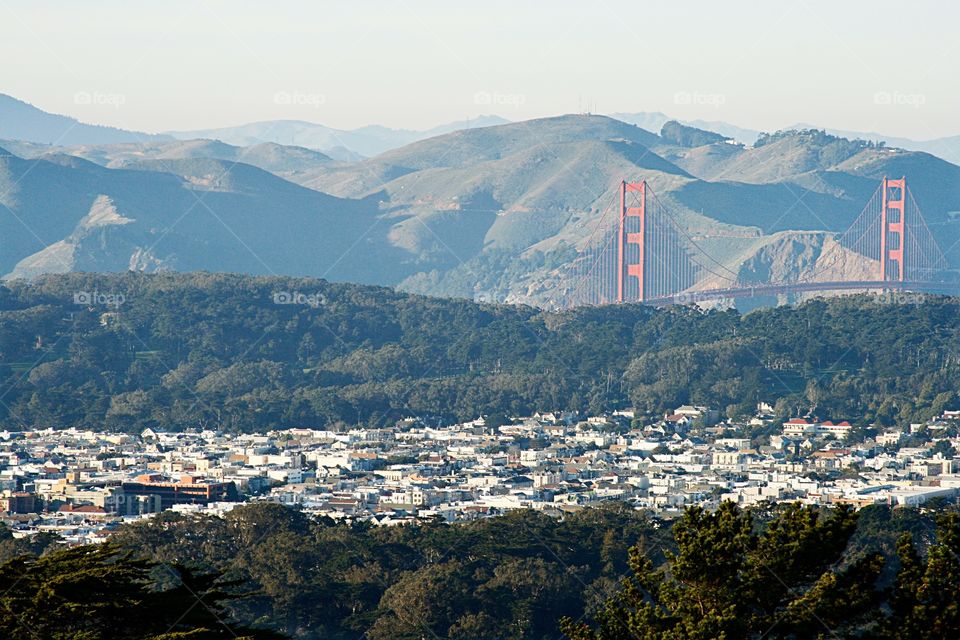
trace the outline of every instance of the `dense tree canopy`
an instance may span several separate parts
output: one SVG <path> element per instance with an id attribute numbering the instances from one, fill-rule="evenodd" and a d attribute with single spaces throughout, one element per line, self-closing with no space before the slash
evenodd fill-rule
<path id="1" fill-rule="evenodd" d="M 621 505 L 585 510 L 560 521 L 528 510 L 460 525 L 427 522 L 417 526 L 385 527 L 311 520 L 301 513 L 280 505 L 257 503 L 236 508 L 223 518 L 184 516 L 166 513 L 152 520 L 123 527 L 113 539 L 141 556 L 212 571 L 223 571 L 260 595 L 231 604 L 231 613 L 241 620 L 268 622 L 283 631 L 305 639 L 369 638 L 373 640 L 418 640 L 423 637 L 540 639 L 556 637 L 559 616 L 582 615 L 609 595 L 626 568 L 626 548 L 652 534 L 656 523 L 641 513 Z"/>
<path id="2" fill-rule="evenodd" d="M 960 637 L 960 613 L 954 597 L 960 587 L 960 517 L 953 506 L 939 504 L 938 511 L 872 506 L 855 513 L 848 509 L 766 504 L 745 511 L 727 502 L 714 512 L 691 506 L 679 520 L 662 521 L 615 503 L 553 519 L 528 510 L 454 526 L 432 521 L 394 527 L 311 519 L 297 510 L 275 504 L 257 503 L 238 507 L 222 518 L 164 513 L 151 520 L 123 526 L 109 545 L 59 550 L 50 547 L 0 564 L 0 637 L 103 638 L 164 638 L 270 637 L 279 632 L 303 640 L 354 638 L 417 640 L 421 638 L 539 640 L 563 633 L 573 640 L 752 638 L 862 638 L 935 640 Z"/>
<path id="3" fill-rule="evenodd" d="M 217 573 L 198 574 L 183 567 L 162 566 L 155 562 L 133 559 L 113 545 L 77 547 L 55 551 L 40 558 L 20 557 L 0 564 L 0 637 L 84 640 L 160 640 L 242 638 L 270 640 L 283 637 L 275 632 L 251 629 L 232 620 L 222 606 L 222 600 L 239 598 L 239 594 L 227 591 L 233 584 L 221 581 Z M 168 586 L 156 589 L 157 573 L 166 579 Z"/>
<path id="4" fill-rule="evenodd" d="M 673 527 L 676 549 L 659 567 L 638 546 L 630 550 L 631 575 L 623 580 L 620 589 L 597 613 L 593 624 L 565 617 L 560 626 L 571 640 L 695 640 L 749 638 L 860 638 L 944 640 L 960 637 L 960 607 L 956 600 L 960 579 L 960 515 L 953 511 L 938 517 L 936 541 L 926 546 L 905 531 L 898 540 L 895 559 L 871 549 L 876 517 L 890 518 L 890 509 L 879 507 L 867 511 L 869 518 L 856 542 L 857 514 L 841 506 L 824 515 L 815 508 L 795 505 L 780 508 L 773 518 L 759 526 L 755 515 L 726 502 L 713 514 L 692 506 Z M 898 527 L 917 520 L 918 512 L 905 509 Z M 893 582 L 883 579 L 887 566 L 898 566 Z"/>
<path id="5" fill-rule="evenodd" d="M 956 512 L 944 514 L 939 518 L 936 541 L 928 550 L 925 557 L 921 555 L 917 544 L 909 534 L 903 534 L 898 543 L 897 553 L 900 566 L 891 600 L 892 615 L 887 625 L 888 636 L 896 640 L 930 640 L 960 637 L 960 603 L 956 600 L 960 589 L 960 517 Z"/>
<path id="6" fill-rule="evenodd" d="M 758 531 L 753 516 L 726 502 L 712 514 L 696 506 L 689 509 L 673 528 L 677 548 L 664 567 L 655 568 L 653 561 L 639 548 L 631 549 L 630 562 L 633 575 L 624 581 L 623 588 L 597 615 L 598 629 L 567 619 L 562 626 L 572 640 L 674 640 L 724 638 L 808 638 L 867 629 L 869 617 L 876 615 L 879 593 L 875 586 L 885 560 L 881 554 L 867 554 L 840 565 L 857 521 L 851 510 L 841 507 L 822 518 L 816 509 L 790 505 Z"/>
<path id="7" fill-rule="evenodd" d="M 682 403 L 708 404 L 733 416 L 751 411 L 758 400 L 775 401 L 784 416 L 813 408 L 823 416 L 890 423 L 914 421 L 953 405 L 960 366 L 960 305 L 955 299 L 931 299 L 920 305 L 879 304 L 871 297 L 817 300 L 799 306 L 761 310 L 745 315 L 677 307 L 658 310 L 638 305 L 618 305 L 555 313 L 520 307 L 424 298 L 384 289 L 304 279 L 205 274 L 70 274 L 43 278 L 34 283 L 8 282 L 0 288 L 0 417 L 10 427 L 93 426 L 134 431 L 148 426 L 174 429 L 197 426 L 259 431 L 280 426 L 381 425 L 411 414 L 463 420 L 489 413 L 528 414 L 538 410 L 605 410 L 629 405 L 655 413 Z"/>

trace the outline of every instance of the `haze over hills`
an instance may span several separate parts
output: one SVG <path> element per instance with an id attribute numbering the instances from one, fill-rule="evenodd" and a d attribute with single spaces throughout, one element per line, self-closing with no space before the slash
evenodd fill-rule
<path id="1" fill-rule="evenodd" d="M 314 123 L 295 121 L 270 121 L 217 129 L 165 132 L 170 136 L 183 140 L 196 139 L 213 139 L 239 146 L 248 146 L 265 142 L 304 147 L 322 151 L 340 161 L 354 161 L 367 157 L 372 157 L 408 144 L 458 130 L 493 126 L 510 122 L 498 116 L 480 116 L 474 119 L 454 122 L 420 131 L 391 128 L 373 125 L 351 130 L 341 130 Z M 887 146 L 930 153 L 955 164 L 960 163 L 960 135 L 924 140 L 918 140 L 879 133 L 837 129 L 809 123 L 797 123 L 782 130 L 820 129 L 830 134 L 852 140 L 858 139 L 876 142 L 884 142 Z M 609 117 L 655 132 L 668 122 L 677 121 L 692 127 L 716 133 L 751 147 L 763 135 L 763 131 L 733 124 L 720 120 L 679 120 L 661 112 L 635 112 L 631 113 L 612 113 Z"/>
<path id="2" fill-rule="evenodd" d="M 21 153 L 16 144 L 24 142 L 57 147 L 201 140 L 218 141 L 240 148 L 270 143 L 319 151 L 339 162 L 355 162 L 415 142 L 459 130 L 507 124 L 508 120 L 496 115 L 482 115 L 475 118 L 447 123 L 423 130 L 397 129 L 374 124 L 347 131 L 307 121 L 282 120 L 264 121 L 229 127 L 153 134 L 79 122 L 74 118 L 50 113 L 6 94 L 0 94 L 0 138 L 9 149 L 24 157 L 39 156 L 40 152 Z M 821 129 L 836 136 L 884 143 L 888 146 L 929 153 L 955 164 L 960 163 L 960 135 L 924 140 L 918 140 L 879 133 L 837 129 L 799 122 L 783 130 Z M 652 131 L 659 131 L 665 123 L 675 120 L 692 127 L 717 133 L 748 146 L 753 145 L 764 132 L 718 120 L 679 120 L 661 112 L 617 112 L 609 117 Z M 80 92 L 75 98 L 79 105 L 104 99 L 120 99 L 120 96 L 101 96 Z"/>
<path id="3" fill-rule="evenodd" d="M 396 129 L 378 125 L 370 125 L 350 130 L 339 129 L 311 122 L 288 120 L 263 121 L 238 126 L 189 131 L 176 131 L 154 134 L 83 123 L 74 118 L 50 113 L 19 99 L 0 93 L 0 140 L 5 140 L 55 146 L 98 145 L 167 142 L 175 140 L 209 140 L 245 147 L 269 143 L 321 151 L 339 161 L 349 162 L 372 156 L 423 139 L 462 129 L 490 126 L 510 122 L 504 118 L 493 115 L 482 115 L 475 118 L 442 124 L 425 130 Z M 123 100 L 122 96 L 104 96 L 94 93 L 80 92 L 74 98 L 78 105 L 96 104 L 104 100 Z"/>
<path id="4" fill-rule="evenodd" d="M 918 140 L 895 136 L 891 136 L 875 132 L 851 131 L 826 127 L 825 132 L 838 136 L 853 139 L 860 139 L 878 142 L 884 142 L 887 146 L 916 151 L 922 151 L 943 159 L 954 164 L 960 164 L 960 135 L 924 140 Z M 790 128 L 812 128 L 808 124 L 798 124 Z"/>
<path id="5" fill-rule="evenodd" d="M 390 128 L 378 125 L 373 125 L 351 130 L 342 130 L 306 121 L 266 121 L 231 127 L 203 130 L 167 132 L 171 136 L 183 140 L 200 138 L 217 140 L 231 144 L 242 146 L 254 145 L 266 142 L 303 147 L 323 151 L 341 160 L 360 159 L 356 156 L 369 157 L 420 140 L 457 130 L 502 124 L 509 121 L 497 116 L 480 116 L 474 119 L 449 123 L 422 131 Z"/>
<path id="6" fill-rule="evenodd" d="M 269 142 L 260 143 L 246 147 L 240 147 L 213 140 L 193 139 L 195 140 L 67 146 L 58 147 L 15 141 L 0 141 L 8 151 L 23 158 L 33 159 L 53 155 L 68 155 L 82 158 L 109 168 L 122 168 L 125 164 L 148 160 L 215 159 L 252 165 L 282 177 L 295 177 L 298 173 L 339 164 L 335 160 L 321 152 L 301 147 L 287 146 Z"/>
<path id="7" fill-rule="evenodd" d="M 869 131 L 860 131 L 832 128 L 810 123 L 796 123 L 782 130 L 794 130 L 818 129 L 832 135 L 853 140 L 861 140 L 884 143 L 888 146 L 913 151 L 922 151 L 938 157 L 954 164 L 960 164 L 960 135 L 919 140 Z M 695 119 L 696 120 L 681 120 L 682 124 L 718 133 L 750 147 L 765 133 L 759 130 L 738 126 L 724 121 Z M 611 117 L 652 130 L 657 131 L 667 122 L 675 119 L 660 112 L 638 112 L 634 113 L 612 113 Z"/>

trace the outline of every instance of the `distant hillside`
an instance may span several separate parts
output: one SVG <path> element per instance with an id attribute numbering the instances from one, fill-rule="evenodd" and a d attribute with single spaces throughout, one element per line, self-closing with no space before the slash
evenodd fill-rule
<path id="1" fill-rule="evenodd" d="M 738 126 L 722 121 L 711 121 L 699 119 L 689 121 L 677 120 L 682 124 L 715 133 L 743 144 L 752 145 L 763 132 Z M 676 119 L 660 112 L 638 112 L 636 113 L 618 113 L 610 114 L 610 117 L 626 122 L 637 125 L 650 130 L 660 130 L 665 123 Z"/>
<path id="2" fill-rule="evenodd" d="M 818 223 L 820 228 L 835 230 L 830 220 L 829 199 L 848 197 L 863 206 L 883 176 L 895 177 L 906 176 L 911 189 L 920 204 L 928 223 L 946 226 L 944 240 L 956 236 L 960 229 L 951 227 L 953 218 L 947 213 L 957 210 L 960 203 L 960 167 L 926 153 L 900 150 L 861 140 L 850 140 L 815 130 L 803 130 L 763 134 L 752 147 L 723 144 L 716 144 L 664 153 L 666 158 L 701 178 L 713 182 L 737 182 L 758 185 L 796 185 L 769 190 L 770 192 L 791 190 L 794 200 L 803 192 L 806 212 L 801 211 L 785 220 L 786 228 L 811 228 L 795 225 L 796 219 L 806 217 Z M 744 210 L 755 210 L 755 204 L 746 199 L 741 203 Z M 713 217 L 725 218 L 721 209 L 714 208 Z M 812 206 L 821 202 L 825 208 Z"/>
<path id="3" fill-rule="evenodd" d="M 960 164 L 960 135 L 942 137 L 923 140 L 917 140 L 900 136 L 892 136 L 876 132 L 868 132 L 829 128 L 825 128 L 826 133 L 850 139 L 859 139 L 876 142 L 883 142 L 888 146 L 913 151 L 925 152 L 938 157 L 954 164 Z M 791 129 L 804 129 L 815 128 L 809 124 L 800 123 L 792 126 Z"/>
<path id="4" fill-rule="evenodd" d="M 880 133 L 831 128 L 809 123 L 798 123 L 784 128 L 784 130 L 823 130 L 829 134 L 851 140 L 861 140 L 884 143 L 888 146 L 905 150 L 925 152 L 954 164 L 960 164 L 960 135 L 920 140 Z M 680 120 L 682 124 L 716 133 L 751 147 L 765 133 L 758 130 L 742 127 L 722 121 L 696 119 L 688 121 Z M 613 113 L 610 117 L 654 131 L 658 130 L 667 122 L 674 118 L 661 112 L 637 112 L 635 113 Z"/>
<path id="5" fill-rule="evenodd" d="M 517 153 L 537 147 L 546 148 L 554 144 L 564 144 L 581 141 L 621 140 L 648 146 L 658 144 L 660 140 L 657 135 L 631 125 L 600 116 L 560 116 L 504 125 L 459 131 L 413 143 L 337 171 L 319 170 L 313 179 L 303 179 L 301 183 L 313 188 L 343 196 L 356 196 L 376 193 L 383 189 L 389 181 L 417 172 L 439 169 L 464 169 L 507 158 Z"/>
<path id="6" fill-rule="evenodd" d="M 68 155 L 82 158 L 109 168 L 122 168 L 125 164 L 148 160 L 214 159 L 248 164 L 284 177 L 289 177 L 321 167 L 329 167 L 340 163 L 323 153 L 301 147 L 286 146 L 268 142 L 246 147 L 239 147 L 212 140 L 194 140 L 90 145 L 58 146 L 38 145 L 12 141 L 0 141 L 11 152 L 24 158 L 39 158 L 53 154 Z"/>
<path id="7" fill-rule="evenodd" d="M 675 121 L 668 121 L 662 127 L 660 133 L 661 137 L 667 142 L 675 144 L 682 147 L 697 147 L 730 141 L 728 137 L 712 132 L 685 125 Z"/>
<path id="8" fill-rule="evenodd" d="M 48 113 L 34 106 L 5 94 L 0 94 L 0 139 L 18 140 L 47 145 L 108 144 L 132 142 L 171 140 L 169 136 L 155 135 L 103 126 L 82 123 L 70 117 Z"/>
<path id="9" fill-rule="evenodd" d="M 795 179 L 799 176 L 814 171 L 825 171 L 859 154 L 873 150 L 875 145 L 862 141 L 853 141 L 829 135 L 817 130 L 785 131 L 770 135 L 764 134 L 750 147 L 737 147 L 736 151 L 724 157 L 710 155 L 711 162 L 700 165 L 699 174 L 706 179 L 724 179 L 759 184 Z M 696 152 L 688 156 L 696 159 Z"/>
<path id="10" fill-rule="evenodd" d="M 347 160 L 353 154 L 365 157 L 370 157 L 415 141 L 458 130 L 507 123 L 504 119 L 497 116 L 481 116 L 472 120 L 449 123 L 423 131 L 390 128 L 377 125 L 373 125 L 351 130 L 344 130 L 304 121 L 265 121 L 232 127 L 202 130 L 169 132 L 170 136 L 180 139 L 212 139 L 240 146 L 249 146 L 269 142 L 285 145 L 304 147 L 329 153 L 341 160 Z"/>
<path id="11" fill-rule="evenodd" d="M 385 243 L 373 244 L 365 255 L 345 252 L 376 221 L 376 207 L 361 201 L 340 199 L 297 186 L 249 165 L 209 159 L 169 160 L 144 160 L 122 169 L 109 169 L 72 156 L 52 156 L 33 162 L 9 154 L 0 156 L 0 202 L 9 214 L 0 217 L 0 272 L 20 276 L 62 271 L 196 270 L 307 274 L 370 282 L 388 282 L 402 276 L 397 259 Z"/>

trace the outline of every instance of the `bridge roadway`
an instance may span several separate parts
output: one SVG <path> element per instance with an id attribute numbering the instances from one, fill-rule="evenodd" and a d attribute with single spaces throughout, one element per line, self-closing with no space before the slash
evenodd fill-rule
<path id="1" fill-rule="evenodd" d="M 903 291 L 951 295 L 960 295 L 960 282 L 949 283 L 939 282 L 862 281 L 836 281 L 832 282 L 802 282 L 771 284 L 762 284 L 733 288 L 683 292 L 668 296 L 647 299 L 643 303 L 658 306 L 674 304 L 686 304 L 716 300 L 749 298 L 794 293 L 826 291 L 859 290 Z"/>

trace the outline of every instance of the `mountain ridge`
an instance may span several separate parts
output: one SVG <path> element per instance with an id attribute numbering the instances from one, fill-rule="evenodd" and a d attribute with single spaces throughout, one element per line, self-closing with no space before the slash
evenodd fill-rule
<path id="1" fill-rule="evenodd" d="M 488 126 L 510 122 L 498 116 L 487 115 L 468 120 L 446 123 L 425 130 L 395 129 L 380 125 L 368 125 L 354 129 L 345 130 L 303 120 L 273 120 L 259 121 L 231 127 L 182 131 L 170 131 L 165 134 L 180 140 L 200 138 L 214 139 L 239 146 L 247 146 L 267 142 L 308 148 L 326 153 L 341 148 L 364 157 L 370 157 L 415 141 L 461 129 Z"/>
<path id="2" fill-rule="evenodd" d="M 86 124 L 72 117 L 49 113 L 31 104 L 0 92 L 0 139 L 9 139 L 22 140 L 42 144 L 68 145 L 73 144 L 101 144 L 166 140 L 173 140 L 169 136 L 132 131 L 100 125 Z"/>

